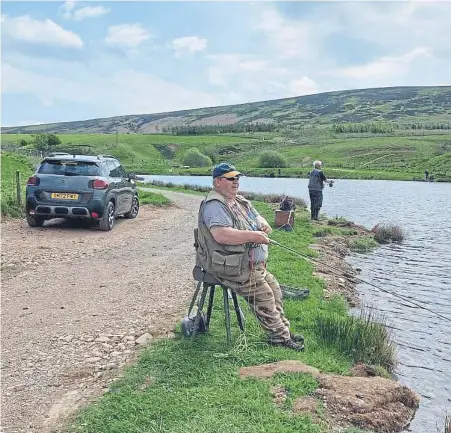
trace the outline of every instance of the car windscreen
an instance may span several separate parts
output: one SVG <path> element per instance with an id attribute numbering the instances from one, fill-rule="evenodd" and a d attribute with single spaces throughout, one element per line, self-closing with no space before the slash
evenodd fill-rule
<path id="1" fill-rule="evenodd" d="M 101 171 L 98 165 L 94 162 L 80 161 L 56 160 L 45 160 L 39 168 L 38 173 L 43 174 L 50 174 L 70 176 L 101 176 Z"/>

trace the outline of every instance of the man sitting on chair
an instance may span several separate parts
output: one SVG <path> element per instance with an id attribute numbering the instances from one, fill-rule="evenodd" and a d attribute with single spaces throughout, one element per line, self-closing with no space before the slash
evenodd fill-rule
<path id="1" fill-rule="evenodd" d="M 275 277 L 267 271 L 266 266 L 268 255 L 269 234 L 272 230 L 268 223 L 243 196 L 238 195 L 240 173 L 234 166 L 227 163 L 221 163 L 213 169 L 213 188 L 201 204 L 198 217 L 198 244 L 196 252 L 196 265 L 201 267 L 234 292 L 244 297 L 267 334 L 269 343 L 300 351 L 304 349 L 302 336 L 296 336 L 289 331 L 290 324 L 284 315 L 281 289 Z"/>

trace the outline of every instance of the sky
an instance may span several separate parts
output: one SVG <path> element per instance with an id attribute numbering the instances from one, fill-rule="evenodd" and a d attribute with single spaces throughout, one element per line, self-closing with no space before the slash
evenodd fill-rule
<path id="1" fill-rule="evenodd" d="M 153 113 L 266 100 L 348 89 L 396 86 L 451 85 L 451 2 L 445 1 L 360 1 L 269 2 L 169 1 L 151 2 L 46 1 L 1 1 L 1 117 L 2 127 L 88 119 L 133 114 Z"/>

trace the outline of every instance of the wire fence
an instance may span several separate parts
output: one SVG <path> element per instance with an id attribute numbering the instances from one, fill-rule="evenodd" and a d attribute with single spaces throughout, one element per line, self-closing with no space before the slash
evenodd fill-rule
<path id="1" fill-rule="evenodd" d="M 25 192 L 22 183 L 26 180 L 17 169 L 13 175 L 14 176 L 7 177 L 3 176 L 2 181 L 1 208 L 2 215 L 19 216 L 24 212 Z"/>

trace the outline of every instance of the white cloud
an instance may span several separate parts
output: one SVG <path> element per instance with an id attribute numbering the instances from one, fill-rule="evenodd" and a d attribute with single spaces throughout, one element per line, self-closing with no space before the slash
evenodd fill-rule
<path id="1" fill-rule="evenodd" d="M 37 125 L 45 123 L 45 122 L 40 121 L 36 120 L 21 120 L 13 123 L 3 124 L 2 123 L 2 127 L 13 127 L 22 126 Z"/>
<path id="2" fill-rule="evenodd" d="M 289 89 L 293 96 L 298 96 L 318 93 L 319 89 L 318 84 L 307 76 L 303 76 L 302 78 L 292 80 L 289 84 Z"/>
<path id="3" fill-rule="evenodd" d="M 73 15 L 73 20 L 79 21 L 88 18 L 100 16 L 108 13 L 110 9 L 107 9 L 101 6 L 87 6 L 82 8 L 75 11 Z"/>
<path id="4" fill-rule="evenodd" d="M 64 18 L 69 19 L 71 18 L 71 11 L 74 9 L 75 5 L 75 1 L 70 0 L 68 1 L 67 1 L 60 6 L 61 11 Z"/>
<path id="5" fill-rule="evenodd" d="M 403 76 L 409 73 L 412 64 L 415 60 L 423 58 L 428 58 L 432 56 L 431 51 L 423 47 L 418 47 L 398 57 L 383 57 L 372 62 L 362 65 L 348 67 L 329 72 L 328 74 L 340 76 L 353 79 L 375 78 L 398 77 Z"/>
<path id="6" fill-rule="evenodd" d="M 236 77 L 240 78 L 242 81 L 257 82 L 260 80 L 270 80 L 276 77 L 286 76 L 288 72 L 286 68 L 271 65 L 268 61 L 260 59 L 250 55 L 238 54 L 222 54 L 220 55 L 209 55 L 207 58 L 212 61 L 213 65 L 208 68 L 207 75 L 210 84 L 224 87 L 227 86 L 230 79 Z M 248 85 L 253 87 L 253 83 Z"/>
<path id="7" fill-rule="evenodd" d="M 223 69 L 219 67 L 209 67 L 207 71 L 207 75 L 209 83 L 213 85 L 223 87 L 227 87 L 227 82 L 224 76 Z"/>
<path id="8" fill-rule="evenodd" d="M 142 25 L 137 23 L 138 24 L 125 24 L 109 26 L 107 31 L 107 35 L 105 39 L 105 42 L 107 45 L 114 46 L 125 49 L 130 48 L 136 48 L 140 45 L 145 41 L 150 39 L 151 35 Z"/>
<path id="9" fill-rule="evenodd" d="M 92 108 L 99 107 L 104 116 L 108 116 L 147 113 L 185 109 L 216 105 L 221 103 L 220 99 L 202 91 L 192 91 L 177 84 L 166 81 L 151 74 L 136 71 L 130 68 L 110 68 L 102 59 L 98 59 L 97 63 L 87 66 L 81 63 L 56 61 L 49 60 L 42 71 L 38 62 L 36 68 L 31 70 L 22 65 L 2 64 L 2 94 L 25 94 L 32 95 L 44 102 L 52 101 L 56 104 L 65 101 L 87 104 Z M 72 73 L 69 78 L 58 76 L 57 72 L 61 66 L 63 70 L 71 69 Z M 53 69 L 53 74 L 47 71 Z"/>
<path id="10" fill-rule="evenodd" d="M 177 38 L 172 41 L 172 48 L 175 52 L 176 56 L 180 56 L 186 53 L 192 53 L 204 51 L 207 47 L 207 40 L 198 36 L 189 36 L 187 37 Z"/>
<path id="11" fill-rule="evenodd" d="M 269 43 L 277 53 L 278 57 L 283 59 L 300 58 L 307 58 L 314 50 L 313 28 L 310 23 L 298 21 L 292 21 L 285 18 L 273 7 L 265 6 L 254 26 L 254 30 L 266 32 Z"/>
<path id="12" fill-rule="evenodd" d="M 10 17 L 6 15 L 1 15 L 2 32 L 2 36 L 6 36 L 10 38 L 35 44 L 51 45 L 55 45 L 79 49 L 83 48 L 83 43 L 80 37 L 75 33 L 65 29 L 49 19 L 42 21 L 35 20 L 27 15 L 15 17 Z"/>
<path id="13" fill-rule="evenodd" d="M 76 21 L 80 21 L 86 18 L 91 18 L 107 14 L 110 10 L 102 6 L 86 6 L 79 9 L 75 10 L 75 1 L 68 0 L 59 8 L 62 12 L 62 16 L 66 19 L 71 19 Z"/>
<path id="14" fill-rule="evenodd" d="M 449 24 L 451 13 L 451 3 L 447 1 L 439 2 L 431 2 L 427 1 L 421 2 L 410 1 L 392 2 L 340 2 L 334 5 L 333 9 L 329 11 L 329 20 L 333 19 L 341 24 L 341 30 L 344 34 L 351 35 L 362 40 L 372 42 L 381 47 L 407 50 L 420 45 L 447 48 L 451 42 L 451 28 Z"/>

